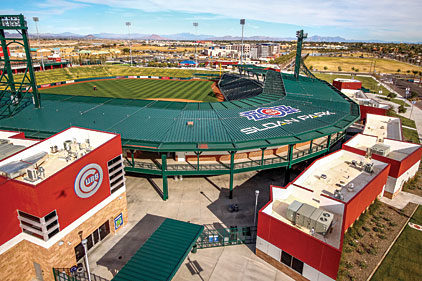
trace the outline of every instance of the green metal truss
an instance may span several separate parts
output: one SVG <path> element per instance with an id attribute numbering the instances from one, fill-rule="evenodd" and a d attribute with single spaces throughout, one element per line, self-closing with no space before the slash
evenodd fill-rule
<path id="1" fill-rule="evenodd" d="M 36 108 L 40 108 L 40 97 L 37 88 L 31 57 L 27 31 L 28 29 L 24 16 L 21 14 L 19 15 L 0 15 L 0 35 L 1 47 L 3 51 L 3 55 L 0 59 L 1 70 L 0 77 L 0 119 L 12 116 L 28 105 L 33 102 Z M 21 59 L 11 59 L 8 50 L 11 44 L 17 44 L 23 47 L 25 52 L 25 58 Z M 13 72 L 13 65 L 25 65 L 25 70 L 22 78 L 17 79 Z M 6 31 L 12 35 L 6 36 Z"/>

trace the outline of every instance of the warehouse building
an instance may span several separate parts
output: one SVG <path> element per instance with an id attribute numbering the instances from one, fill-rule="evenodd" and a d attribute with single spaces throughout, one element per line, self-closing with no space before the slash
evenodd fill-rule
<path id="1" fill-rule="evenodd" d="M 124 175 L 121 142 L 119 135 L 74 127 L 72 127 L 40 142 L 24 140 L 22 134 L 9 132 L 0 132 L 1 139 L 9 139 L 15 146 L 22 145 L 21 150 L 0 161 L 1 201 L 0 208 L 2 215 L 2 227 L 4 231 L 0 231 L 0 275 L 2 280 L 31 280 L 36 278 L 47 281 L 54 280 L 52 267 L 70 268 L 78 264 L 84 254 L 82 239 L 87 239 L 88 249 L 92 249 L 100 242 L 120 229 L 127 221 L 127 210 L 125 180 Z"/>

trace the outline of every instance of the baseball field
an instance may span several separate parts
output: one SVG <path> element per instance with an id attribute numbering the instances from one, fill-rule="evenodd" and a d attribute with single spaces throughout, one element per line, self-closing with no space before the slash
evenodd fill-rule
<path id="1" fill-rule="evenodd" d="M 92 96 L 122 98 L 143 99 L 181 100 L 179 101 L 189 100 L 211 102 L 218 101 L 211 87 L 214 82 L 208 81 L 188 81 L 166 80 L 144 79 L 111 79 L 109 80 L 101 80 L 71 84 L 44 89 L 40 89 L 40 93 L 51 94 L 77 95 L 84 96 Z"/>

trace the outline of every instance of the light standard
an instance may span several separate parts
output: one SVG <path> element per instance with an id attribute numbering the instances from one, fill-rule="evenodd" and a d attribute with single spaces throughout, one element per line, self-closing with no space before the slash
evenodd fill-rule
<path id="1" fill-rule="evenodd" d="M 40 40 L 38 29 L 38 25 L 37 23 L 39 22 L 39 18 L 37 17 L 33 17 L 33 21 L 35 22 L 37 35 L 38 42 L 38 46 L 40 49 L 41 51 Z M 44 69 L 43 55 L 42 52 L 40 52 L 41 54 L 41 65 L 43 71 Z"/>
<path id="2" fill-rule="evenodd" d="M 125 23 L 128 28 L 129 39 L 130 55 L 130 66 L 132 66 L 132 56 L 131 41 L 130 30 L 131 22 L 127 22 Z"/>
<path id="3" fill-rule="evenodd" d="M 257 209 L 257 205 L 259 194 L 259 190 L 255 190 L 255 194 L 256 198 L 255 204 L 254 219 L 254 224 L 253 224 L 255 227 L 256 223 Z"/>
<path id="4" fill-rule="evenodd" d="M 242 26 L 242 30 L 241 45 L 241 64 L 243 64 L 243 54 L 244 50 L 243 50 L 244 48 L 243 43 L 244 27 L 245 23 L 245 19 L 240 19 L 240 25 Z"/>
<path id="5" fill-rule="evenodd" d="M 87 245 L 87 239 L 83 239 L 81 242 L 83 246 L 85 255 L 85 263 L 88 276 L 88 280 L 91 281 L 90 269 L 88 259 L 87 250 L 88 252 Z"/>
<path id="6" fill-rule="evenodd" d="M 197 45 L 195 42 L 195 67 L 196 69 L 198 64 L 197 59 Z M 198 22 L 193 22 L 193 25 L 195 29 L 195 34 L 197 37 L 197 34 Z"/>

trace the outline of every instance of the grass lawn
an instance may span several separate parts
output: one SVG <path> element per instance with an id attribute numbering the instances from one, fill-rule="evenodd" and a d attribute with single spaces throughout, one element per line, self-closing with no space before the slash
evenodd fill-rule
<path id="1" fill-rule="evenodd" d="M 152 68 L 133 67 L 122 65 L 98 65 L 94 66 L 88 66 L 74 67 L 35 72 L 37 85 L 43 84 L 63 81 L 84 78 L 98 77 L 117 76 L 137 75 L 154 76 L 184 77 L 192 77 L 194 73 L 220 73 L 215 71 L 209 71 L 189 69 Z M 22 73 L 15 76 L 22 78 Z"/>
<path id="2" fill-rule="evenodd" d="M 403 136 L 404 140 L 409 142 L 416 143 L 420 143 L 419 139 L 418 132 L 415 130 L 404 128 L 402 128 L 403 134 Z"/>
<path id="3" fill-rule="evenodd" d="M 331 57 L 313 56 L 309 56 L 305 62 L 308 67 L 312 66 L 313 68 L 321 71 L 326 69 L 323 67 L 327 67 L 326 71 L 338 71 L 338 67 L 341 67 L 342 71 L 353 72 L 352 67 L 360 72 L 369 72 L 374 60 L 373 58 L 362 58 L 340 57 Z M 383 73 L 397 73 L 397 70 L 400 69 L 401 73 L 406 73 L 407 70 L 413 70 L 422 71 L 422 67 L 415 66 L 405 63 L 393 60 L 387 59 L 375 59 L 375 71 Z"/>
<path id="4" fill-rule="evenodd" d="M 378 82 L 370 77 L 354 76 L 353 77 L 353 78 L 362 82 L 362 86 L 370 90 L 375 93 L 379 94 L 379 90 L 382 90 L 382 95 L 388 95 L 389 91 L 384 87 L 382 85 L 378 86 Z M 325 73 L 314 73 L 314 75 L 318 78 L 322 80 L 324 80 L 331 84 L 335 78 L 344 78 L 348 79 L 352 78 L 351 75 L 328 74 Z"/>
<path id="5" fill-rule="evenodd" d="M 407 225 L 376 272 L 371 280 L 376 281 L 381 280 L 385 281 L 392 280 L 421 280 L 422 272 L 422 232 L 411 228 Z M 422 208 L 420 205 L 410 221 L 414 223 L 422 225 Z"/>
<path id="6" fill-rule="evenodd" d="M 401 122 L 403 126 L 407 126 L 409 127 L 416 128 L 416 125 L 414 120 L 404 117 L 396 113 L 392 110 L 388 110 L 390 111 L 387 111 L 387 115 L 393 117 L 397 117 L 401 119 Z"/>
<path id="7" fill-rule="evenodd" d="M 121 98 L 148 99 L 156 98 L 185 99 L 212 102 L 217 101 L 211 86 L 213 82 L 209 81 L 180 81 L 164 80 L 142 79 L 117 79 L 113 80 L 103 80 L 73 84 L 45 89 L 41 89 L 39 93 L 56 94 L 109 97 Z M 96 85 L 97 91 L 92 90 Z"/>

